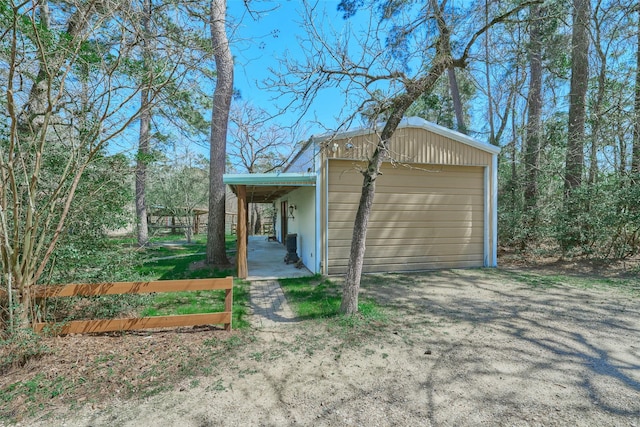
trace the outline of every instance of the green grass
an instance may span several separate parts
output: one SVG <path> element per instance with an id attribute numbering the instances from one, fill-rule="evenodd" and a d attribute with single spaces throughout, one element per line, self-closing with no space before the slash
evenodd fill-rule
<path id="1" fill-rule="evenodd" d="M 187 291 L 183 292 L 177 292 L 157 294 L 146 308 L 141 313 L 142 316 L 159 316 L 176 314 L 180 315 L 216 312 L 224 310 L 224 299 L 220 297 L 221 291 Z"/>
<path id="2" fill-rule="evenodd" d="M 233 329 L 246 329 L 250 327 L 250 323 L 248 319 L 249 313 L 248 314 L 249 300 L 249 283 L 238 279 L 234 280 L 234 287 L 233 294 L 234 298 L 233 307 Z"/>
<path id="3" fill-rule="evenodd" d="M 211 313 L 220 312 L 224 311 L 224 291 L 186 291 L 184 292 L 177 292 L 157 294 L 147 303 L 140 313 L 141 316 L 147 317 L 173 315 L 181 315 Z M 244 282 L 236 280 L 234 284 L 233 325 L 233 329 L 245 329 L 249 327 L 248 314 L 249 299 L 248 294 L 248 284 Z"/>
<path id="4" fill-rule="evenodd" d="M 390 326 L 393 313 L 391 309 L 381 307 L 374 299 L 359 298 L 358 311 L 355 315 L 343 315 L 339 312 L 342 294 L 342 283 L 323 278 L 319 276 L 313 277 L 283 279 L 279 280 L 288 302 L 298 319 L 305 320 L 302 324 L 305 332 L 294 336 L 294 340 L 288 347 L 288 351 L 296 352 L 300 351 L 311 356 L 315 353 L 330 348 L 335 353 L 334 358 L 339 358 L 344 349 L 368 345 Z"/>
<path id="5" fill-rule="evenodd" d="M 155 280 L 173 280 L 193 278 L 225 277 L 233 274 L 234 270 L 222 270 L 207 268 L 193 269 L 192 264 L 204 260 L 205 255 L 192 255 L 156 260 L 151 260 L 143 262 L 140 266 L 136 268 L 137 272 L 142 275 L 151 277 Z"/>
<path id="6" fill-rule="evenodd" d="M 34 402 L 53 399 L 66 393 L 74 387 L 67 379 L 62 376 L 57 376 L 53 378 L 49 378 L 42 373 L 38 373 L 32 378 L 22 381 L 16 382 L 0 390 L 0 403 L 8 403 L 18 397 L 22 397 L 30 404 L 26 405 L 28 416 L 32 416 L 40 409 L 40 405 L 33 405 Z M 0 418 L 10 419 L 11 414 L 3 414 L 4 411 L 0 405 Z"/>
<path id="7" fill-rule="evenodd" d="M 339 312 L 341 301 L 341 284 L 318 276 L 300 278 L 280 279 L 280 284 L 290 305 L 298 318 L 307 319 L 338 318 L 340 322 L 347 326 L 354 326 L 362 320 L 369 321 L 374 320 L 383 322 L 386 318 L 381 307 L 373 299 L 360 299 L 358 306 L 359 316 L 341 316 Z"/>
<path id="8" fill-rule="evenodd" d="M 186 243 L 182 245 L 177 244 L 168 246 L 152 246 L 145 249 L 145 255 L 147 259 L 170 257 L 175 257 L 188 255 L 201 254 L 206 252 L 206 244 L 194 243 L 188 244 Z"/>
<path id="9" fill-rule="evenodd" d="M 206 236 L 195 236 L 193 244 L 173 244 L 168 247 L 159 246 L 163 241 L 154 241 L 156 245 L 147 250 L 145 254 L 146 261 L 137 268 L 137 273 L 150 277 L 154 280 L 172 280 L 187 279 L 220 278 L 234 275 L 234 270 L 226 270 L 212 269 L 208 267 L 193 268 L 193 264 L 203 260 L 205 256 L 197 253 L 206 251 Z M 177 315 L 210 313 L 224 311 L 224 291 L 188 291 L 156 294 L 152 296 L 140 313 L 143 316 Z M 234 284 L 233 329 L 249 328 L 249 323 L 247 319 L 249 302 L 248 289 L 248 283 L 236 279 Z M 226 236 L 226 246 L 228 250 L 235 248 L 235 236 Z M 170 251 L 170 255 L 187 255 L 163 259 L 148 259 L 163 256 L 166 251 Z"/>
<path id="10" fill-rule="evenodd" d="M 224 291 L 190 291 L 186 292 L 161 293 L 148 295 L 114 295 L 84 298 L 82 297 L 56 300 L 51 302 L 57 306 L 53 308 L 57 315 L 50 320 L 106 319 L 122 315 L 131 316 L 154 316 L 195 314 L 220 312 L 224 310 Z M 137 263 L 119 273 L 123 281 L 221 278 L 234 275 L 235 271 L 231 269 L 218 269 L 205 266 L 197 267 L 197 263 L 205 260 L 206 244 L 206 236 L 202 235 L 194 236 L 192 243 L 186 243 L 182 235 L 165 235 L 151 238 L 152 245 L 145 249 L 136 251 Z M 234 287 L 233 324 L 234 329 L 248 328 L 249 324 L 247 317 L 249 302 L 247 283 L 235 280 Z M 109 244 L 129 249 L 136 244 L 134 237 L 120 238 L 111 239 Z M 227 235 L 225 243 L 228 250 L 233 250 L 235 246 L 235 236 Z"/>
<path id="11" fill-rule="evenodd" d="M 147 258 L 173 256 L 177 256 L 189 254 L 193 254 L 206 252 L 206 235 L 197 235 L 192 237 L 192 241 L 189 243 L 186 242 L 184 235 L 169 235 L 156 236 L 150 239 L 150 244 L 145 250 L 145 254 Z"/>
<path id="12" fill-rule="evenodd" d="M 286 296 L 287 301 L 296 314 L 297 317 L 302 319 L 317 318 L 324 318 L 337 315 L 340 307 L 340 296 L 338 286 L 334 283 L 327 279 L 323 279 L 318 276 L 284 279 L 279 280 L 281 286 Z"/>

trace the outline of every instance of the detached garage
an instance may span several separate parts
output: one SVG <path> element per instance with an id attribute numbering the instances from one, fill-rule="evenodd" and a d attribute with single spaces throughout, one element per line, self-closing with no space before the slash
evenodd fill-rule
<path id="1" fill-rule="evenodd" d="M 391 152 L 376 183 L 376 193 L 367 232 L 364 272 L 393 272 L 448 268 L 496 266 L 497 236 L 497 157 L 499 148 L 418 118 L 403 119 L 389 144 Z M 291 186 L 289 192 L 280 192 L 271 200 L 278 209 L 276 234 L 283 243 L 286 233 L 297 233 L 298 252 L 306 267 L 313 272 L 332 275 L 346 273 L 355 215 L 359 202 L 363 178 L 359 171 L 366 166 L 365 160 L 376 144 L 377 134 L 369 128 L 310 139 L 281 176 L 304 173 L 316 176 L 312 188 Z M 253 180 L 254 189 L 260 185 Z"/>

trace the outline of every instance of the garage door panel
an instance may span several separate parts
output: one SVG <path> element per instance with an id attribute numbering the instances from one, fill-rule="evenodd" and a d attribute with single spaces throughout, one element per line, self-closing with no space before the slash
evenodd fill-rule
<path id="1" fill-rule="evenodd" d="M 398 258 L 420 258 L 438 256 L 462 256 L 459 254 L 470 254 L 469 257 L 476 259 L 474 252 L 482 250 L 482 243 L 465 244 L 459 243 L 453 244 L 414 245 L 382 246 L 367 245 L 365 255 L 367 259 Z M 329 247 L 329 252 L 332 258 L 349 258 L 350 246 L 344 247 Z"/>
<path id="2" fill-rule="evenodd" d="M 464 207 L 470 207 L 483 203 L 483 194 L 464 194 L 460 195 L 446 194 L 415 194 L 408 198 L 405 194 L 391 193 L 379 193 L 385 196 L 377 198 L 378 192 L 374 198 L 373 206 L 377 208 L 381 206 L 392 206 L 392 208 L 404 206 L 419 206 L 424 210 L 424 205 L 428 205 L 430 209 L 438 210 L 441 209 L 451 209 L 451 206 Z M 329 203 L 334 205 L 332 209 L 352 209 L 358 206 L 360 197 L 360 193 L 350 192 L 341 192 L 336 190 L 329 194 Z"/>
<path id="3" fill-rule="evenodd" d="M 431 187 L 445 189 L 456 189 L 466 185 L 471 184 L 471 188 L 482 189 L 482 182 L 478 183 L 474 182 L 469 182 L 469 176 L 451 176 L 445 173 L 427 173 L 416 179 L 410 177 L 389 175 L 394 172 L 383 171 L 383 175 L 378 178 L 376 182 L 380 185 L 386 187 L 423 188 L 426 182 Z M 362 178 L 354 179 L 350 176 L 345 175 L 330 184 L 341 185 L 352 187 L 361 186 L 363 182 Z"/>
<path id="4" fill-rule="evenodd" d="M 430 195 L 439 196 L 449 196 L 453 195 L 464 196 L 482 196 L 483 192 L 482 188 L 457 188 L 435 187 L 430 187 Z M 386 187 L 379 182 L 376 186 L 376 195 L 381 194 L 398 194 L 397 189 L 401 188 L 403 195 L 411 197 L 414 195 L 424 195 L 424 189 L 420 187 Z M 360 183 L 359 185 L 341 185 L 333 191 L 335 194 L 344 193 L 352 195 L 357 195 L 359 200 L 362 187 Z"/>
<path id="5" fill-rule="evenodd" d="M 450 212 L 469 212 L 476 211 L 472 205 L 474 203 L 467 198 L 463 200 L 449 198 L 449 204 L 436 204 L 428 202 L 424 203 L 396 203 L 392 202 L 383 203 L 382 200 L 377 203 L 375 201 L 373 206 L 375 210 L 381 212 L 388 211 L 392 212 L 399 211 L 415 211 L 427 213 L 443 211 Z M 478 197 L 477 202 L 481 204 L 482 198 Z M 429 209 L 425 212 L 425 205 L 429 205 Z M 337 209 L 334 211 L 339 211 L 342 209 Z M 454 202 L 459 202 L 455 204 Z"/>
<path id="6" fill-rule="evenodd" d="M 433 224 L 437 224 L 449 222 L 454 222 L 469 223 L 474 221 L 474 215 L 478 214 L 472 210 L 463 211 L 461 210 L 431 211 L 417 210 L 406 210 L 402 209 L 394 210 L 386 210 L 372 209 L 369 219 L 369 223 L 377 222 L 390 223 L 396 224 L 406 222 L 413 224 L 416 228 Z M 337 210 L 331 210 L 329 216 L 329 223 L 338 222 L 351 221 L 352 225 L 355 218 L 355 211 Z M 482 217 L 477 219 L 482 221 Z"/>
<path id="7" fill-rule="evenodd" d="M 436 238 L 440 241 L 448 242 L 461 240 L 465 241 L 468 239 L 483 239 L 483 234 L 481 230 L 470 228 L 463 229 L 459 228 L 441 229 L 443 228 L 422 228 L 394 230 L 387 227 L 374 229 L 369 228 L 367 234 L 367 242 L 370 240 L 379 240 L 381 245 L 386 240 L 394 239 L 399 240 L 405 240 L 411 238 L 415 238 L 423 240 Z M 349 246 L 353 232 L 353 228 L 333 229 L 329 229 L 329 246 Z M 348 241 L 348 244 L 342 241 Z"/>
<path id="8" fill-rule="evenodd" d="M 397 259 L 377 260 L 377 263 L 368 263 L 363 266 L 363 273 L 395 272 L 420 271 L 435 269 L 456 268 L 468 268 L 477 266 L 478 260 L 474 258 L 467 259 L 459 257 L 433 257 L 423 260 L 411 259 L 403 260 Z M 344 262 L 338 262 L 334 265 L 329 267 L 328 274 L 341 274 L 346 271 L 348 260 Z"/>
<path id="9" fill-rule="evenodd" d="M 429 165 L 413 166 L 409 168 L 396 167 L 390 166 L 387 162 L 383 166 L 383 176 L 389 176 L 410 178 L 414 178 L 418 172 L 421 178 L 438 179 L 445 179 L 467 177 L 474 172 L 467 166 L 453 166 Z M 362 184 L 363 177 L 360 171 L 366 169 L 366 165 L 363 161 L 359 163 L 331 160 L 334 170 L 329 177 L 329 185 L 334 184 L 338 181 L 347 179 L 356 181 Z"/>
<path id="10" fill-rule="evenodd" d="M 425 238 L 412 235 L 412 238 L 405 238 L 401 237 L 397 238 L 378 238 L 367 235 L 367 244 L 371 246 L 386 245 L 390 246 L 403 245 L 425 245 Z M 438 244 L 443 244 L 447 245 L 452 244 L 483 244 L 483 236 L 479 234 L 477 236 L 457 238 L 447 237 L 442 237 L 438 239 Z M 351 236 L 343 234 L 334 240 L 334 245 L 330 246 L 330 248 L 337 247 L 350 247 L 351 243 Z"/>
<path id="11" fill-rule="evenodd" d="M 382 176 L 377 182 L 375 198 L 368 224 L 364 271 L 409 271 L 439 268 L 481 266 L 483 261 L 484 238 L 484 170 L 480 167 L 457 167 L 437 166 L 438 172 L 433 172 L 431 167 L 406 169 L 392 168 L 385 163 Z M 344 273 L 347 266 L 355 216 L 361 194 L 362 176 L 353 169 L 353 163 L 346 161 L 329 161 L 328 270 L 330 274 Z"/>
<path id="12" fill-rule="evenodd" d="M 376 195 L 373 200 L 373 206 L 389 204 L 398 205 L 423 205 L 427 204 L 435 207 L 445 205 L 462 205 L 482 203 L 484 192 L 459 191 L 460 194 L 444 193 L 440 194 L 432 193 L 424 194 L 420 193 L 411 195 L 410 197 L 403 193 L 399 193 L 397 189 L 395 191 L 387 193 L 378 193 L 376 190 Z M 342 204 L 358 206 L 360 199 L 360 191 L 345 192 L 338 190 L 334 190 L 329 195 L 329 203 L 334 205 L 331 206 L 332 209 L 340 209 Z"/>
<path id="13" fill-rule="evenodd" d="M 407 222 L 394 223 L 395 227 L 390 227 L 388 222 L 375 222 L 369 222 L 367 232 L 367 236 L 378 236 L 382 237 L 403 236 L 409 237 L 417 233 L 422 236 L 429 237 L 445 237 L 449 236 L 456 237 L 474 235 L 482 235 L 482 221 L 469 222 L 464 224 L 455 221 L 449 222 L 442 222 L 426 226 L 417 226 L 413 223 Z M 329 233 L 336 232 L 341 234 L 330 234 L 330 237 L 338 237 L 346 233 L 351 236 L 353 229 L 353 221 L 346 221 L 342 222 L 329 222 Z M 379 230 L 381 234 L 377 234 Z M 421 233 L 424 229 L 424 234 Z"/>
<path id="14" fill-rule="evenodd" d="M 377 190 L 379 186 L 384 192 L 384 189 L 401 187 L 408 190 L 413 189 L 422 190 L 426 184 L 431 188 L 438 189 L 443 191 L 450 190 L 456 190 L 462 188 L 467 188 L 470 190 L 482 191 L 482 180 L 480 183 L 470 182 L 468 177 L 449 178 L 445 176 L 441 176 L 437 178 L 430 175 L 426 177 L 421 177 L 417 179 L 409 179 L 405 178 L 399 179 L 395 177 L 383 175 L 376 180 Z M 349 191 L 355 191 L 362 186 L 362 180 L 350 180 L 342 179 L 330 184 L 331 185 L 337 185 Z M 465 186 L 472 185 L 469 187 Z"/>

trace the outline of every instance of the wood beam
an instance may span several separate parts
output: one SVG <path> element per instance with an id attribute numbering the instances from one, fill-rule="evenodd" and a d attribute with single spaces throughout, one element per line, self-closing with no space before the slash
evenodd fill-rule
<path id="1" fill-rule="evenodd" d="M 43 285 L 34 286 L 33 295 L 36 298 L 43 298 L 77 296 L 115 295 L 118 294 L 139 294 L 204 290 L 228 290 L 233 288 L 233 281 L 231 277 L 226 278 L 192 279 L 140 282 L 121 282 L 90 284 L 78 284 L 56 285 L 51 286 Z"/>
<path id="2" fill-rule="evenodd" d="M 136 318 L 114 319 L 79 321 L 72 321 L 58 324 L 36 323 L 33 325 L 34 331 L 39 333 L 46 329 L 50 333 L 54 335 L 97 333 L 159 328 L 193 326 L 198 325 L 221 324 L 225 324 L 225 330 L 229 331 L 231 327 L 232 317 L 232 312 L 163 316 Z"/>
<path id="3" fill-rule="evenodd" d="M 247 231 L 247 210 L 246 185 L 237 185 L 238 209 L 237 232 L 237 260 L 236 258 L 238 273 L 238 278 L 242 279 L 246 279 L 248 275 L 247 254 L 247 240 L 248 236 Z"/>

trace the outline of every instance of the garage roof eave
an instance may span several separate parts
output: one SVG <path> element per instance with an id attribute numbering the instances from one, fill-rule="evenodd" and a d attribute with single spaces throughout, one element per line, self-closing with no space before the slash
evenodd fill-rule
<path id="1" fill-rule="evenodd" d="M 316 181 L 316 173 L 257 173 L 255 174 L 223 174 L 223 182 L 228 185 L 234 186 L 238 185 L 259 186 L 271 186 L 275 185 L 282 186 L 314 186 Z"/>
<path id="2" fill-rule="evenodd" d="M 480 141 L 460 132 L 453 130 L 431 122 L 419 117 L 404 117 L 398 126 L 398 129 L 407 128 L 421 128 L 434 133 L 489 153 L 496 155 L 501 152 L 501 148 L 492 144 Z M 336 133 L 329 133 L 319 136 L 314 140 L 318 143 L 328 140 L 349 138 L 374 133 L 370 127 L 365 127 L 344 132 Z"/>
<path id="3" fill-rule="evenodd" d="M 237 186 L 245 186 L 246 190 L 247 200 L 252 203 L 270 203 L 298 188 L 303 187 L 314 187 L 316 184 L 316 173 L 260 173 L 258 174 L 225 174 L 223 177 L 223 182 L 231 187 L 232 191 L 237 194 Z"/>

